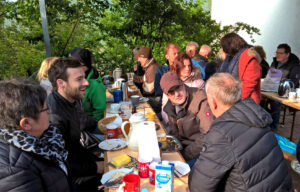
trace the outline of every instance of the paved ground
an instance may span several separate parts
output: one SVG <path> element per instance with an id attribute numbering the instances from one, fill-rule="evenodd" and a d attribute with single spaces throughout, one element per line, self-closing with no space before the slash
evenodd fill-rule
<path id="1" fill-rule="evenodd" d="M 287 138 L 289 138 L 292 124 L 292 114 L 291 114 L 288 109 L 286 112 L 286 116 L 284 125 L 280 125 L 279 129 L 275 132 Z M 294 129 L 293 140 L 291 140 L 297 144 L 300 138 L 300 112 L 299 110 L 296 114 Z M 295 190 L 295 191 L 300 192 L 300 174 L 297 173 L 292 170 L 290 164 L 292 162 L 288 161 L 287 161 L 291 175 L 292 175 L 293 183 Z M 283 116 L 283 110 L 281 113 L 281 117 L 280 122 L 282 122 Z"/>

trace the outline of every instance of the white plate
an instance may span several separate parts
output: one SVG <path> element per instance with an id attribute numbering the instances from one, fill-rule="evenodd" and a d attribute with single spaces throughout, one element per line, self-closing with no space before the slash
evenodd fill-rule
<path id="1" fill-rule="evenodd" d="M 125 145 L 127 145 L 125 141 L 121 139 L 110 139 L 102 141 L 98 146 L 100 146 L 98 147 L 104 150 L 118 150 L 123 148 L 127 146 Z M 120 145 L 119 146 L 119 147 L 116 146 Z"/>
<path id="2" fill-rule="evenodd" d="M 149 99 L 145 97 L 141 97 L 140 99 L 139 97 L 139 102 L 145 102 L 149 101 Z"/>
<path id="3" fill-rule="evenodd" d="M 175 168 L 177 171 L 179 175 L 179 177 L 183 176 L 189 173 L 190 172 L 190 168 L 188 164 L 183 162 L 177 161 L 171 161 L 171 163 L 174 163 L 175 167 Z"/>
<path id="4" fill-rule="evenodd" d="M 123 172 L 127 174 L 133 171 L 131 170 L 133 169 L 123 168 L 121 169 L 115 169 L 108 172 L 104 174 L 103 175 L 101 179 L 101 183 L 104 184 L 109 180 L 114 173 L 119 172 Z M 114 186 L 111 187 L 113 188 L 117 188 L 120 186 L 118 185 Z"/>

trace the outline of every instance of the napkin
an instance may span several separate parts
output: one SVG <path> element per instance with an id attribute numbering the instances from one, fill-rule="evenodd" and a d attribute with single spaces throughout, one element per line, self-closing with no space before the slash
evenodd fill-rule
<path id="1" fill-rule="evenodd" d="M 277 91 L 278 89 L 279 84 L 282 76 L 282 72 L 279 70 L 274 68 L 270 68 L 267 75 L 265 79 L 262 79 L 261 84 L 261 89 L 266 90 L 272 90 Z"/>
<path id="2" fill-rule="evenodd" d="M 150 121 L 143 121 L 145 122 L 141 122 L 137 125 L 138 127 L 138 135 L 139 137 L 138 142 L 139 160 L 140 158 L 143 162 L 160 161 L 161 159 L 159 149 L 155 127 L 155 123 Z"/>
<path id="3" fill-rule="evenodd" d="M 118 127 L 122 125 L 122 118 L 118 115 L 117 114 L 117 118 L 112 122 L 108 124 L 106 125 L 108 125 L 112 124 L 117 126 Z M 106 114 L 106 118 L 107 117 L 115 116 L 115 114 Z"/>

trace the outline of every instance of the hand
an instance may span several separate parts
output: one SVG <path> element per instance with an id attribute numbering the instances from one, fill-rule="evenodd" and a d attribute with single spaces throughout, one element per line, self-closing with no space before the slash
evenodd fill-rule
<path id="1" fill-rule="evenodd" d="M 135 72 L 136 71 L 137 71 L 138 66 L 137 65 L 137 64 L 133 66 Z"/>
<path id="2" fill-rule="evenodd" d="M 98 161 L 96 162 L 97 166 L 97 173 L 101 174 L 104 173 L 104 161 Z"/>

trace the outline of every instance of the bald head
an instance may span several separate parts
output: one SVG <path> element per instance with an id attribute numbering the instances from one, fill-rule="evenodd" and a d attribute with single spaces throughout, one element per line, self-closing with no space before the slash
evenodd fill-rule
<path id="1" fill-rule="evenodd" d="M 202 45 L 200 49 L 199 54 L 207 59 L 210 57 L 211 53 L 211 47 L 207 45 Z"/>
<path id="2" fill-rule="evenodd" d="M 198 43 L 197 43 L 193 41 L 189 42 L 186 46 L 186 54 L 189 55 L 190 58 L 194 57 L 197 52 L 197 51 L 199 48 L 199 47 Z"/>

